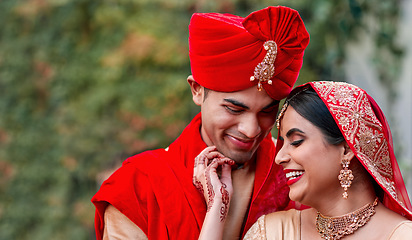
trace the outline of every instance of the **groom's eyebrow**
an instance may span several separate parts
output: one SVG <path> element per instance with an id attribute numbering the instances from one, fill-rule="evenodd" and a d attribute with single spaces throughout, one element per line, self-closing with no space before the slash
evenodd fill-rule
<path id="1" fill-rule="evenodd" d="M 280 101 L 276 100 L 273 101 L 262 109 L 263 110 L 265 110 L 274 106 L 279 105 Z"/>
<path id="2" fill-rule="evenodd" d="M 234 99 L 231 99 L 227 98 L 223 100 L 227 102 L 228 102 L 236 106 L 241 107 L 247 109 L 251 109 L 248 106 L 241 102 Z"/>

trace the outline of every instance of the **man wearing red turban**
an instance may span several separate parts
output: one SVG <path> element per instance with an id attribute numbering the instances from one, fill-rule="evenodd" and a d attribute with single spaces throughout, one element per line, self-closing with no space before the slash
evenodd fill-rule
<path id="1" fill-rule="evenodd" d="M 259 216 L 271 212 L 291 207 L 284 173 L 274 162 L 275 149 L 270 132 L 275 122 L 279 101 L 289 94 L 297 78 L 302 65 L 304 50 L 309 42 L 309 35 L 297 11 L 286 7 L 269 7 L 252 13 L 245 18 L 229 14 L 209 13 L 196 13 L 192 16 L 189 28 L 189 51 L 192 74 L 187 80 L 191 88 L 194 103 L 201 107 L 201 111 L 184 130 L 180 136 L 167 148 L 144 152 L 127 159 L 120 168 L 105 181 L 92 200 L 96 208 L 95 224 L 97 239 L 131 238 L 138 239 L 198 239 L 206 213 L 206 203 L 197 183 L 196 170 L 199 162 L 208 160 L 196 158 L 202 151 L 209 151 L 210 156 L 224 156 L 231 159 L 233 169 L 231 174 L 234 190 L 229 209 L 221 209 L 227 215 L 225 226 L 225 237 L 232 239 L 242 237 Z"/>

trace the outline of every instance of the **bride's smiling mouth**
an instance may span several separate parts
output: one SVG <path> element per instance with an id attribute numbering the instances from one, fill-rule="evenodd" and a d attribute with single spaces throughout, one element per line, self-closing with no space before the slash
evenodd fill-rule
<path id="1" fill-rule="evenodd" d="M 303 170 L 296 170 L 288 169 L 284 169 L 285 175 L 286 173 L 287 183 L 289 186 L 295 183 L 296 182 L 303 176 L 304 172 Z"/>

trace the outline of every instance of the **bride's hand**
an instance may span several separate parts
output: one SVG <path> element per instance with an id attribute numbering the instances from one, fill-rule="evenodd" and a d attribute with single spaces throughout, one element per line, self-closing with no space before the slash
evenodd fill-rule
<path id="1" fill-rule="evenodd" d="M 207 211 L 209 212 L 214 208 L 214 212 L 218 213 L 220 221 L 223 222 L 227 215 L 231 198 L 233 191 L 231 176 L 231 168 L 235 163 L 234 161 L 226 157 L 217 151 L 216 147 L 212 146 L 204 149 L 195 159 L 193 178 L 193 182 L 196 188 L 204 195 L 207 205 Z"/>

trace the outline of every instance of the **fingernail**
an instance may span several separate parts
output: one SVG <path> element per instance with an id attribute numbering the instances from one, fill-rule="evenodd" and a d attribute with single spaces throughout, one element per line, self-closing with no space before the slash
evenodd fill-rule
<path id="1" fill-rule="evenodd" d="M 230 165 L 234 165 L 235 164 L 234 160 L 230 159 L 226 159 L 225 162 L 226 163 Z"/>

